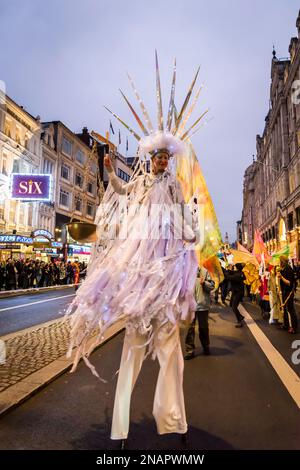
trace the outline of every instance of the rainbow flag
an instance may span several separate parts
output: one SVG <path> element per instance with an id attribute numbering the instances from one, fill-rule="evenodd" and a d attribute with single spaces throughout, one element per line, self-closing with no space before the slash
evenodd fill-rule
<path id="1" fill-rule="evenodd" d="M 217 254 L 222 245 L 222 238 L 212 200 L 208 190 L 207 185 L 191 142 L 188 142 L 188 152 L 183 157 L 176 160 L 176 170 L 177 178 L 181 184 L 184 197 L 186 203 L 196 202 L 197 208 L 198 219 L 202 240 L 201 245 L 196 246 L 196 252 L 199 264 L 203 265 L 210 273 L 217 286 L 224 278 L 220 263 Z"/>

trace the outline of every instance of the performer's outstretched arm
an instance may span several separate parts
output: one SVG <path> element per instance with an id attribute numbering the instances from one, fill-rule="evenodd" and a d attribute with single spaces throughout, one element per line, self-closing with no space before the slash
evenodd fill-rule
<path id="1" fill-rule="evenodd" d="M 188 242 L 195 243 L 199 243 L 199 232 L 198 228 L 194 226 L 192 214 L 187 204 L 185 203 L 180 183 L 178 181 L 176 187 L 176 203 L 181 204 L 181 209 L 183 220 L 183 239 Z"/>
<path id="2" fill-rule="evenodd" d="M 114 190 L 119 194 L 124 195 L 129 193 L 132 189 L 134 185 L 134 182 L 130 182 L 125 184 L 122 184 L 120 180 L 116 175 L 113 168 L 110 158 L 108 154 L 107 153 L 104 159 L 104 163 L 106 170 L 107 170 L 110 182 Z"/>

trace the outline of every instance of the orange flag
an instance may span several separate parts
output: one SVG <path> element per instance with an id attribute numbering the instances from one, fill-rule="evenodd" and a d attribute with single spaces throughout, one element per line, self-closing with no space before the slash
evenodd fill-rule
<path id="1" fill-rule="evenodd" d="M 251 254 L 243 245 L 238 242 L 237 243 L 237 250 L 248 254 L 251 255 Z"/>
<path id="2" fill-rule="evenodd" d="M 251 253 L 255 256 L 260 264 L 263 258 L 265 260 L 263 261 L 267 261 L 271 258 L 267 251 L 267 249 L 259 231 L 260 230 L 256 230 L 255 232 L 254 241 L 253 252 Z"/>

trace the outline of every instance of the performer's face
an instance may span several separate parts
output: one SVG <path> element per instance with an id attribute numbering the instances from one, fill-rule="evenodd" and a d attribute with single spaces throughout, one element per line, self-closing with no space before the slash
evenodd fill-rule
<path id="1" fill-rule="evenodd" d="M 158 153 L 153 157 L 152 161 L 153 165 L 153 170 L 154 174 L 160 173 L 165 171 L 168 165 L 169 155 L 165 152 L 160 152 L 162 153 Z"/>

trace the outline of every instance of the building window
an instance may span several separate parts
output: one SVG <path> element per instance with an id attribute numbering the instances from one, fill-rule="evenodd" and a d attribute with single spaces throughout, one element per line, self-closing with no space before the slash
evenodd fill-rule
<path id="1" fill-rule="evenodd" d="M 7 156 L 5 155 L 3 155 L 2 160 L 2 167 L 1 172 L 2 174 L 7 176 L 8 174 L 7 160 Z"/>
<path id="2" fill-rule="evenodd" d="M 5 125 L 5 134 L 9 137 L 11 138 L 11 125 L 10 120 L 9 122 L 6 118 Z"/>
<path id="3" fill-rule="evenodd" d="M 94 206 L 91 202 L 87 202 L 87 215 L 93 217 L 94 207 Z"/>
<path id="4" fill-rule="evenodd" d="M 5 211 L 4 205 L 1 204 L 0 207 L 0 220 L 4 221 L 4 209 Z"/>
<path id="5" fill-rule="evenodd" d="M 53 163 L 49 160 L 46 158 L 45 157 L 43 164 L 43 173 L 46 174 L 52 174 L 53 170 Z"/>
<path id="6" fill-rule="evenodd" d="M 10 204 L 9 219 L 9 223 L 11 224 L 15 224 L 16 222 L 16 201 L 10 200 Z"/>
<path id="7" fill-rule="evenodd" d="M 296 220 L 297 226 L 300 226 L 300 206 L 296 208 Z"/>
<path id="8" fill-rule="evenodd" d="M 288 230 L 292 230 L 293 228 L 293 213 L 289 213 L 288 216 Z"/>
<path id="9" fill-rule="evenodd" d="M 118 177 L 119 177 L 123 180 L 127 182 L 129 181 L 130 177 L 129 175 L 119 168 L 118 169 L 117 173 Z"/>
<path id="10" fill-rule="evenodd" d="M 91 161 L 90 164 L 90 172 L 95 175 L 96 175 L 97 171 L 97 164 L 93 161 Z"/>
<path id="11" fill-rule="evenodd" d="M 67 165 L 63 163 L 61 167 L 61 177 L 67 180 L 70 180 L 70 167 Z"/>
<path id="12" fill-rule="evenodd" d="M 27 218 L 28 226 L 32 226 L 33 224 L 33 208 L 31 204 L 29 204 L 28 207 L 28 214 Z"/>
<path id="13" fill-rule="evenodd" d="M 66 155 L 71 156 L 72 154 L 72 142 L 64 136 L 63 135 L 62 144 L 62 150 Z"/>
<path id="14" fill-rule="evenodd" d="M 17 126 L 16 128 L 15 140 L 18 144 L 22 145 L 21 144 L 20 130 Z"/>
<path id="15" fill-rule="evenodd" d="M 29 150 L 29 137 L 27 133 L 25 136 L 25 145 L 24 145 L 27 150 Z"/>
<path id="16" fill-rule="evenodd" d="M 84 165 L 85 163 L 85 157 L 84 153 L 80 150 L 77 150 L 76 155 L 76 162 L 77 160 L 80 164 Z"/>
<path id="17" fill-rule="evenodd" d="M 70 196 L 69 192 L 65 191 L 61 189 L 60 192 L 60 204 L 66 207 L 69 207 L 69 196 Z"/>
<path id="18" fill-rule="evenodd" d="M 19 215 L 19 223 L 20 225 L 24 225 L 24 204 L 20 204 Z"/>
<path id="19" fill-rule="evenodd" d="M 15 173 L 19 173 L 20 171 L 20 160 L 18 159 L 14 159 L 13 162 L 13 167 L 12 172 Z"/>
<path id="20" fill-rule="evenodd" d="M 90 194 L 94 194 L 94 186 L 92 182 L 88 182 L 87 185 L 87 190 Z"/>
<path id="21" fill-rule="evenodd" d="M 76 173 L 75 178 L 75 185 L 80 187 L 81 189 L 83 185 L 83 177 L 80 173 Z"/>
<path id="22" fill-rule="evenodd" d="M 275 228 L 273 225 L 272 230 L 272 238 L 275 239 Z"/>
<path id="23" fill-rule="evenodd" d="M 75 210 L 79 212 L 83 211 L 82 210 L 82 199 L 78 197 L 76 198 L 75 199 Z"/>

